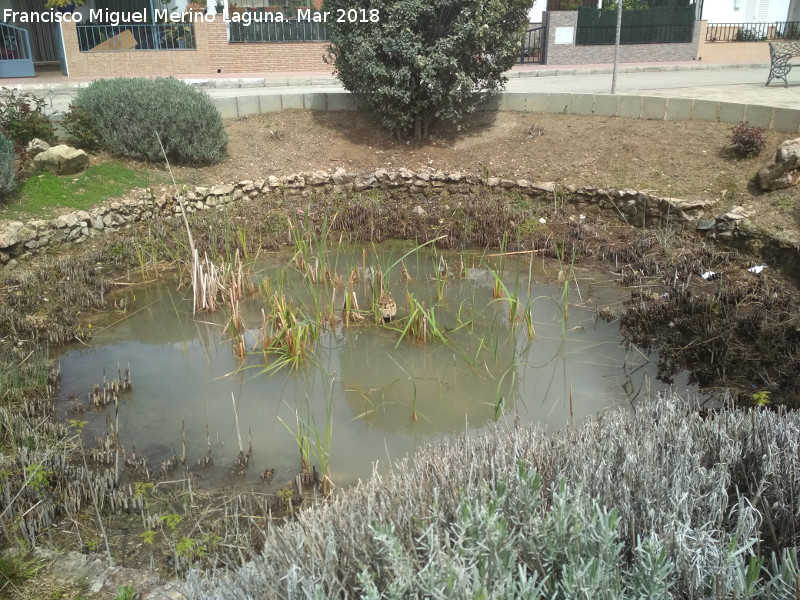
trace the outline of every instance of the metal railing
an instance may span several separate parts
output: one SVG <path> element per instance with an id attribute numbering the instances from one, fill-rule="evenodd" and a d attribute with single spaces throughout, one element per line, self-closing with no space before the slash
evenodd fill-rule
<path id="1" fill-rule="evenodd" d="M 543 34 L 545 27 L 536 27 L 527 30 L 523 37 L 522 47 L 518 63 L 539 63 L 543 62 L 543 42 L 544 38 Z"/>
<path id="2" fill-rule="evenodd" d="M 196 44 L 194 28 L 192 24 L 180 23 L 159 23 L 155 24 L 106 25 L 98 24 L 76 25 L 80 52 L 99 51 L 117 52 L 122 51 L 161 50 L 173 50 L 196 49 Z"/>
<path id="3" fill-rule="evenodd" d="M 694 23 L 685 24 L 623 25 L 620 34 L 620 44 L 626 44 L 688 43 L 692 43 L 694 29 Z M 576 28 L 576 45 L 611 45 L 615 44 L 616 26 L 587 26 Z"/>
<path id="4" fill-rule="evenodd" d="M 31 60 L 31 52 L 27 30 L 3 23 L 0 23 L 0 60 Z"/>
<path id="5" fill-rule="evenodd" d="M 287 42 L 305 42 L 328 41 L 326 27 L 320 23 L 301 22 L 294 19 L 279 22 L 253 22 L 248 25 L 230 21 L 229 26 L 230 36 L 228 40 L 232 43 L 264 43 Z"/>
<path id="6" fill-rule="evenodd" d="M 720 41 L 729 42 L 762 41 L 787 40 L 800 40 L 800 22 L 760 22 L 758 23 L 708 23 L 706 31 L 705 41 L 714 42 Z"/>

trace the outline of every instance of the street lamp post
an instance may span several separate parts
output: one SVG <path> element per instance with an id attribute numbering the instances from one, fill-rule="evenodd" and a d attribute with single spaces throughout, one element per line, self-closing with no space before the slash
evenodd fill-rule
<path id="1" fill-rule="evenodd" d="M 617 0 L 617 17 L 616 30 L 615 47 L 611 94 L 616 94 L 617 71 L 618 67 L 620 48 L 622 13 L 623 0 Z"/>

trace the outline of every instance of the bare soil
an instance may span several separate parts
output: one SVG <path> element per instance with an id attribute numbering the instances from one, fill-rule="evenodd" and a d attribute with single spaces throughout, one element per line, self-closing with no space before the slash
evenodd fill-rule
<path id="1" fill-rule="evenodd" d="M 287 111 L 228 122 L 229 156 L 222 163 L 204 168 L 177 168 L 176 173 L 184 183 L 212 184 L 320 169 L 332 171 L 341 166 L 350 172 L 381 168 L 431 168 L 559 183 L 651 190 L 665 196 L 688 199 L 720 199 L 719 213 L 742 205 L 755 225 L 784 233 L 792 239 L 800 239 L 800 211 L 794 209 L 800 199 L 799 188 L 763 194 L 752 181 L 758 169 L 771 160 L 778 145 L 793 135 L 774 131 L 766 131 L 766 144 L 760 156 L 748 159 L 737 158 L 730 147 L 731 126 L 723 124 L 698 122 L 673 122 L 562 114 L 487 112 L 467 116 L 460 131 L 453 127 L 435 127 L 428 142 L 400 142 L 365 116 L 354 113 Z"/>

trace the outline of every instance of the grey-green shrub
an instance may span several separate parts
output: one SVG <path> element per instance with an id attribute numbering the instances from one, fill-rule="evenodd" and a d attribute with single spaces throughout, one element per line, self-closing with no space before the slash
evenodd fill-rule
<path id="1" fill-rule="evenodd" d="M 163 160 L 156 133 L 160 136 L 169 160 L 177 164 L 204 164 L 218 161 L 224 156 L 228 140 L 221 117 L 207 94 L 173 78 L 142 79 L 117 78 L 97 81 L 79 91 L 66 118 L 65 129 L 77 129 L 81 138 L 98 140 L 101 147 L 115 155 L 151 161 Z"/>
<path id="2" fill-rule="evenodd" d="M 0 196 L 3 196 L 14 190 L 16 184 L 14 161 L 15 155 L 13 142 L 0 133 Z"/>
<path id="3" fill-rule="evenodd" d="M 296 520 L 267 531 L 263 554 L 232 573 L 192 574 L 187 583 L 191 598 L 237 599 L 242 598 L 520 598 L 793 598 L 800 594 L 800 572 L 796 549 L 800 510 L 800 412 L 725 410 L 704 418 L 676 395 L 606 412 L 579 429 L 550 434 L 534 428 L 500 429 L 430 446 L 392 469 L 332 498 L 327 504 L 301 512 Z"/>

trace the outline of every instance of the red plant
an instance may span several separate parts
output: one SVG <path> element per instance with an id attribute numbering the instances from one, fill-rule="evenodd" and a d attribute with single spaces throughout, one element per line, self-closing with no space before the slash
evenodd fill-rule
<path id="1" fill-rule="evenodd" d="M 762 150 L 766 142 L 764 134 L 765 130 L 762 128 L 748 125 L 748 121 L 744 121 L 739 125 L 731 129 L 731 142 L 735 152 L 740 155 L 750 158 L 758 155 Z"/>

